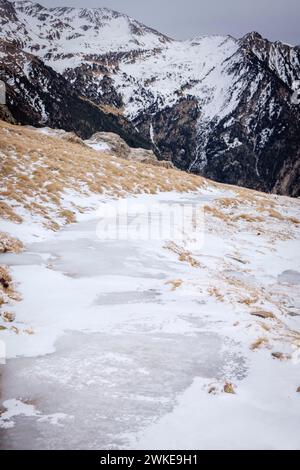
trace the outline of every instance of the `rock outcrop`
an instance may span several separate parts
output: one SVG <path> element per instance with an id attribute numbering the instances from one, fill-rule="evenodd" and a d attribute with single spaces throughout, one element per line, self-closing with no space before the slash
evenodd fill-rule
<path id="1" fill-rule="evenodd" d="M 166 168 L 175 168 L 171 162 L 167 161 L 160 161 L 156 156 L 152 150 L 148 150 L 143 148 L 135 148 L 129 147 L 125 141 L 117 134 L 112 133 L 108 132 L 96 132 L 90 139 L 84 142 L 92 148 L 97 148 L 98 144 L 100 150 L 105 151 L 118 157 L 128 160 L 144 163 L 151 164 L 157 166 L 162 166 Z M 104 147 L 101 148 L 101 145 L 107 146 L 107 149 Z"/>

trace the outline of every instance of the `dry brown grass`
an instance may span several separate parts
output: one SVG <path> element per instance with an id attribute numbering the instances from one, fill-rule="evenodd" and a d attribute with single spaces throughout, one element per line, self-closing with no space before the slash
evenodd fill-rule
<path id="1" fill-rule="evenodd" d="M 211 206 L 205 205 L 204 207 L 204 211 L 207 215 L 207 213 L 215 217 L 216 218 L 221 220 L 225 222 L 230 222 L 230 216 L 220 210 L 214 206 L 212 204 Z"/>
<path id="2" fill-rule="evenodd" d="M 4 289 L 8 289 L 12 281 L 12 279 L 6 267 L 2 266 L 0 266 L 0 286 Z"/>
<path id="3" fill-rule="evenodd" d="M 258 302 L 259 300 L 259 296 L 255 296 L 251 297 L 252 296 L 247 297 L 243 297 L 243 295 L 238 301 L 237 299 L 237 303 L 247 305 L 245 306 L 250 306 Z"/>
<path id="4" fill-rule="evenodd" d="M 59 212 L 58 215 L 60 218 L 64 218 L 67 224 L 68 223 L 72 223 L 76 222 L 76 218 L 75 213 L 69 210 L 63 210 Z"/>
<path id="5" fill-rule="evenodd" d="M 254 342 L 251 344 L 250 349 L 254 351 L 268 345 L 269 343 L 268 339 L 266 337 L 263 337 L 259 338 Z"/>
<path id="6" fill-rule="evenodd" d="M 0 217 L 18 222 L 23 221 L 19 210 L 24 208 L 32 214 L 37 215 L 44 220 L 45 225 L 55 230 L 62 224 L 75 221 L 74 215 L 63 197 L 64 192 L 69 191 L 87 195 L 93 193 L 100 194 L 104 193 L 118 197 L 128 194 L 148 193 L 153 194 L 159 191 L 194 191 L 206 184 L 205 180 L 199 176 L 192 175 L 176 170 L 121 159 L 92 149 L 82 144 L 79 139 L 64 139 L 39 133 L 33 129 L 13 125 L 0 121 L 0 160 L 1 164 L 0 173 L 0 189 Z M 57 213 L 62 221 L 57 220 Z"/>
<path id="7" fill-rule="evenodd" d="M 216 205 L 223 208 L 237 208 L 244 203 L 244 201 L 240 199 L 236 198 L 231 198 L 227 197 L 229 198 L 220 198 L 215 201 Z"/>
<path id="8" fill-rule="evenodd" d="M 296 225 L 300 224 L 300 222 L 296 217 L 290 216 L 285 216 L 283 215 L 277 210 L 272 207 L 268 207 L 267 208 L 265 204 L 259 204 L 257 208 L 257 211 L 266 213 L 268 216 L 277 220 L 282 221 L 289 222 Z"/>
<path id="9" fill-rule="evenodd" d="M 181 279 L 176 279 L 172 280 L 166 282 L 167 285 L 171 285 L 171 290 L 174 291 L 180 287 L 182 286 L 183 282 L 183 280 Z"/>
<path id="10" fill-rule="evenodd" d="M 0 232 L 0 253 L 12 252 L 17 253 L 21 252 L 24 248 L 22 242 L 14 237 L 13 237 L 7 233 L 3 232 Z"/>
<path id="11" fill-rule="evenodd" d="M 224 386 L 223 391 L 228 394 L 236 394 L 234 386 L 232 383 L 226 383 Z"/>
<path id="12" fill-rule="evenodd" d="M 272 312 L 261 310 L 257 311 L 255 311 L 251 312 L 251 315 L 256 316 L 260 318 L 267 319 L 274 319 L 275 317 L 275 316 Z"/>
<path id="13" fill-rule="evenodd" d="M 15 291 L 12 278 L 9 272 L 7 267 L 0 265 L 0 308 L 12 301 L 20 300 L 19 294 Z M 23 250 L 23 244 L 17 239 L 4 232 L 0 232 L 0 253 L 10 252 L 14 252 L 18 253 Z M 13 313 L 5 311 L 3 312 L 0 311 L 0 316 L 4 322 L 12 322 L 15 318 Z M 4 326 L 0 329 L 7 329 Z"/>
<path id="14" fill-rule="evenodd" d="M 267 332 L 270 332 L 272 327 L 263 322 L 258 322 L 258 323 L 263 330 Z"/>
<path id="15" fill-rule="evenodd" d="M 1 313 L 1 316 L 4 321 L 5 322 L 10 323 L 14 321 L 15 319 L 15 314 L 10 312 L 9 312 L 6 311 Z"/>
<path id="16" fill-rule="evenodd" d="M 13 300 L 20 300 L 20 298 L 19 294 L 15 291 L 12 279 L 7 267 L 5 266 L 0 266 L 0 307 L 7 304 L 8 303 Z"/>
<path id="17" fill-rule="evenodd" d="M 22 217 L 14 212 L 13 207 L 8 204 L 4 202 L 0 201 L 0 218 L 13 221 L 13 222 L 20 223 L 23 221 Z M 2 197 L 10 197 L 12 193 L 8 193 L 3 191 L 1 193 Z M 17 199 L 17 194 L 15 199 L 16 201 Z"/>
<path id="18" fill-rule="evenodd" d="M 277 240 L 287 240 L 293 238 L 295 234 L 294 230 L 300 223 L 298 219 L 292 212 L 299 213 L 299 202 L 295 199 L 288 198 L 272 195 L 268 195 L 244 188 L 239 188 L 222 184 L 218 186 L 223 189 L 227 189 L 236 194 L 236 197 L 225 197 L 216 199 L 209 204 L 204 206 L 205 214 L 218 222 L 211 231 L 218 231 L 219 229 L 237 232 L 246 230 L 260 236 L 262 235 L 267 236 L 273 243 Z M 285 210 L 290 213 L 284 215 Z"/>
<path id="19" fill-rule="evenodd" d="M 264 222 L 264 221 L 263 217 L 255 216 L 246 213 L 242 213 L 232 218 L 234 219 L 231 220 L 236 221 L 240 221 L 240 220 L 251 223 L 258 222 Z"/>
<path id="20" fill-rule="evenodd" d="M 170 242 L 165 245 L 165 248 L 169 250 L 178 255 L 178 257 L 179 261 L 183 262 L 187 262 L 191 266 L 195 268 L 197 268 L 201 267 L 201 263 L 195 259 L 189 251 L 180 246 L 174 242 Z"/>
<path id="21" fill-rule="evenodd" d="M 274 359 L 276 359 L 282 361 L 286 361 L 290 359 L 291 359 L 291 358 L 290 354 L 286 354 L 281 352 L 275 352 L 271 353 L 271 354 Z"/>
<path id="22" fill-rule="evenodd" d="M 209 295 L 215 298 L 220 302 L 224 302 L 224 296 L 217 287 L 209 287 L 208 291 Z"/>

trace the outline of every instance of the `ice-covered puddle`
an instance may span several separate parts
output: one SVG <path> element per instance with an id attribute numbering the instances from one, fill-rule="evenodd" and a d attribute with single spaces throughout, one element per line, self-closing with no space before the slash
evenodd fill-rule
<path id="1" fill-rule="evenodd" d="M 1 445 L 2 449 L 75 448 L 91 449 L 108 448 L 127 448 L 131 438 L 173 409 L 179 397 L 193 382 L 196 377 L 224 381 L 224 372 L 230 365 L 231 377 L 242 378 L 245 374 L 244 360 L 233 343 L 227 348 L 226 339 L 218 331 L 217 321 L 213 328 L 206 314 L 206 302 L 198 296 L 175 292 L 165 283 L 171 279 L 187 278 L 191 273 L 190 267 L 162 248 L 161 243 L 142 240 L 102 240 L 96 237 L 96 220 L 74 224 L 47 241 L 31 243 L 27 247 L 27 252 L 19 255 L 5 255 L 5 262 L 13 266 L 14 276 L 20 283 L 23 299 L 15 308 L 20 327 L 30 325 L 34 334 L 9 336 L 7 346 L 9 359 L 2 369 L 2 415 L 0 419 Z"/>
<path id="2" fill-rule="evenodd" d="M 33 359 L 25 358 L 11 361 L 3 370 L 4 395 L 34 404 L 42 416 L 17 416 L 13 418 L 14 426 L 0 431 L 1 435 L 1 447 L 7 449 L 23 449 L 54 448 L 75 449 L 126 448 L 128 436 L 136 433 L 166 413 L 171 411 L 175 404 L 177 396 L 190 386 L 194 377 L 215 378 L 220 374 L 226 357 L 222 353 L 222 339 L 215 334 L 203 333 L 192 335 L 150 333 L 144 332 L 129 334 L 110 335 L 98 333 L 94 334 L 74 333 L 66 334 L 57 344 L 57 352 Z M 40 418 L 58 413 L 63 418 L 54 424 Z M 237 360 L 237 371 L 244 366 Z"/>

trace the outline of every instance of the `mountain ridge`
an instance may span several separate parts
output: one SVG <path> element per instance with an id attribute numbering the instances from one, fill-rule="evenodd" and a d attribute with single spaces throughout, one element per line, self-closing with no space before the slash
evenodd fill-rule
<path id="1" fill-rule="evenodd" d="M 2 34 L 21 49 L 37 56 L 70 83 L 80 96 L 101 106 L 112 106 L 129 121 L 144 140 L 163 159 L 168 159 L 181 169 L 195 172 L 221 182 L 237 184 L 265 191 L 300 196 L 299 160 L 300 156 L 300 110 L 291 101 L 293 82 L 300 77 L 300 48 L 287 45 L 279 41 L 272 43 L 256 32 L 249 33 L 240 39 L 220 35 L 202 36 L 185 41 L 176 41 L 148 27 L 126 15 L 107 9 L 46 8 L 28 1 L 11 2 L 1 0 L 0 5 L 10 5 L 10 21 L 2 19 Z"/>

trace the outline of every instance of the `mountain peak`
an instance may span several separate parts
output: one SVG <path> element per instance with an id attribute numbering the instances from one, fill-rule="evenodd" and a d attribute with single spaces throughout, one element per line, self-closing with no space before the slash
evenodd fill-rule
<path id="1" fill-rule="evenodd" d="M 253 43 L 257 44 L 261 42 L 268 42 L 268 40 L 263 38 L 263 36 L 259 33 L 255 31 L 251 31 L 253 32 L 248 33 L 241 38 L 240 41 L 243 44 L 253 44 Z"/>
<path id="2" fill-rule="evenodd" d="M 62 126 L 62 120 L 49 107 L 59 97 L 57 90 L 49 89 L 49 99 L 43 98 L 46 77 L 54 70 L 58 81 L 62 78 L 71 84 L 75 93 L 98 106 L 102 106 L 129 120 L 145 139 L 151 141 L 161 157 L 171 160 L 179 168 L 197 172 L 223 182 L 234 183 L 268 191 L 275 191 L 293 195 L 299 195 L 298 170 L 300 139 L 300 108 L 291 103 L 291 84 L 300 77 L 300 50 L 264 39 L 258 32 L 252 31 L 239 40 L 223 35 L 202 36 L 186 41 L 173 40 L 126 15 L 106 8 L 79 8 L 59 7 L 47 8 L 27 0 L 10 3 L 6 0 L 0 0 L 0 6 L 5 14 L 0 17 L 0 37 L 18 49 L 14 54 L 4 50 L 0 57 L 1 64 L 0 71 L 5 80 L 21 90 L 20 95 L 24 102 L 16 106 L 16 97 L 12 97 L 11 109 L 19 116 L 19 109 L 29 107 L 36 116 L 37 103 L 40 98 L 39 123 L 46 118 L 57 126 Z M 32 64 L 34 56 L 40 59 L 39 66 Z M 20 85 L 21 70 L 24 79 Z"/>
<path id="3" fill-rule="evenodd" d="M 262 40 L 263 38 L 261 34 L 256 31 L 253 31 L 248 33 L 242 38 L 246 40 L 248 39 L 257 40 Z"/>

